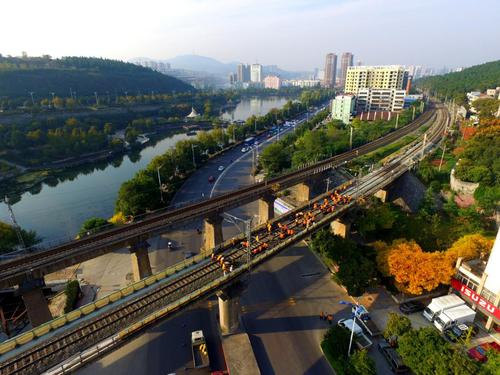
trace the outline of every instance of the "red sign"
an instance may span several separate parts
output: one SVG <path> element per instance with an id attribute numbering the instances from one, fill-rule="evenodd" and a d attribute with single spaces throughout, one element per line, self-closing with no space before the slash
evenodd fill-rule
<path id="1" fill-rule="evenodd" d="M 458 280 L 453 278 L 451 282 L 451 286 L 458 291 L 470 301 L 478 306 L 488 313 L 500 320 L 500 309 L 494 306 L 494 304 L 487 300 L 477 293 L 463 284 Z"/>

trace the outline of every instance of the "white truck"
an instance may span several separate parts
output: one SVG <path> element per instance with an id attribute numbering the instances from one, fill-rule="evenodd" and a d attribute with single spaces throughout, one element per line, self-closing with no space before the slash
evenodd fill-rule
<path id="1" fill-rule="evenodd" d="M 434 320 L 434 324 L 439 331 L 442 332 L 446 329 L 454 325 L 472 323 L 477 313 L 468 306 L 464 304 L 451 308 L 445 310 L 440 313 L 436 316 Z"/>
<path id="2" fill-rule="evenodd" d="M 433 322 L 437 315 L 446 310 L 452 308 L 465 304 L 465 302 L 458 296 L 454 294 L 443 296 L 432 299 L 431 303 L 426 307 L 423 313 L 424 317 L 431 322 Z"/>
<path id="3" fill-rule="evenodd" d="M 191 332 L 192 349 L 193 361 L 195 368 L 204 368 L 209 366 L 209 359 L 206 342 L 204 336 L 203 331 L 201 330 Z"/>
<path id="4" fill-rule="evenodd" d="M 372 345 L 372 341 L 365 335 L 362 328 L 355 322 L 353 323 L 353 319 L 339 319 L 338 325 L 345 328 L 351 332 L 355 331 L 354 332 L 355 342 L 359 349 L 367 349 Z"/>

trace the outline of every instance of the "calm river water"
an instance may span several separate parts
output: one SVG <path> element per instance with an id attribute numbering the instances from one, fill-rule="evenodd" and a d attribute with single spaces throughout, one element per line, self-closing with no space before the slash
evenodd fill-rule
<path id="1" fill-rule="evenodd" d="M 13 211 L 20 226 L 25 229 L 34 230 L 46 241 L 74 237 L 85 220 L 90 217 L 94 216 L 107 218 L 112 216 L 118 191 L 122 183 L 132 177 L 139 170 L 143 168 L 157 155 L 161 154 L 175 145 L 177 141 L 188 138 L 186 134 L 176 134 L 158 142 L 153 146 L 147 147 L 140 152 L 140 158 L 124 156 L 121 163 L 110 163 L 101 170 L 96 169 L 88 174 L 81 173 L 74 179 L 65 181 L 53 186 L 44 183 L 40 191 L 36 194 L 26 192 L 21 196 L 21 200 L 13 205 Z M 263 99 L 245 99 L 240 102 L 235 109 L 222 115 L 222 119 L 233 120 L 244 120 L 253 115 L 263 115 L 273 108 L 280 108 L 286 103 L 288 99 L 275 97 Z M 7 206 L 2 202 L 0 206 L 0 221 L 10 222 Z"/>

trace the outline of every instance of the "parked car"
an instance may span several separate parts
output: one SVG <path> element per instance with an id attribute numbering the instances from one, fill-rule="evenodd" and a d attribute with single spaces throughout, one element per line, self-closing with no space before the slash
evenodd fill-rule
<path id="1" fill-rule="evenodd" d="M 403 361 L 400 356 L 397 352 L 395 348 L 394 348 L 385 340 L 381 340 L 378 345 L 378 349 L 388 363 L 394 373 L 408 373 L 408 366 L 404 365 Z"/>
<path id="2" fill-rule="evenodd" d="M 244 153 L 248 151 L 249 150 L 245 147 L 244 146 L 241 150 L 242 153 Z"/>
<path id="3" fill-rule="evenodd" d="M 223 171 L 224 170 L 224 166 L 220 165 L 218 168 L 218 171 Z"/>
<path id="4" fill-rule="evenodd" d="M 479 345 L 468 350 L 468 354 L 471 358 L 481 362 L 483 362 L 487 361 L 487 351 L 492 350 L 496 350 L 494 351 L 500 352 L 500 346 L 497 342 L 491 341 L 493 342 L 482 343 L 484 344 Z"/>
<path id="5" fill-rule="evenodd" d="M 403 303 L 399 305 L 399 310 L 404 314 L 411 314 L 417 312 L 423 311 L 425 309 L 425 305 L 422 303 L 418 301 L 409 301 Z"/>
<path id="6" fill-rule="evenodd" d="M 475 325 L 458 324 L 451 327 L 445 330 L 443 334 L 444 334 L 445 339 L 446 339 L 451 342 L 455 342 L 461 338 L 465 338 L 470 330 L 471 330 L 471 337 L 475 336 L 477 334 L 478 330 L 477 326 Z"/>

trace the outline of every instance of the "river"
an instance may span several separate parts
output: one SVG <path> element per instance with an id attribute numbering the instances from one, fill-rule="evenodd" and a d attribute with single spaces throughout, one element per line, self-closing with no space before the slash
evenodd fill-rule
<path id="1" fill-rule="evenodd" d="M 23 229 L 36 231 L 39 236 L 46 242 L 73 238 L 85 220 L 92 216 L 108 218 L 113 215 L 115 201 L 121 184 L 133 177 L 136 172 L 145 167 L 155 156 L 163 153 L 174 146 L 177 141 L 188 138 L 187 134 L 178 134 L 168 137 L 151 146 L 144 148 L 140 153 L 140 157 L 124 156 L 121 163 L 109 163 L 103 168 L 94 170 L 89 173 L 81 173 L 75 178 L 55 184 L 43 183 L 41 189 L 37 193 L 29 192 L 22 193 L 20 200 L 12 205 L 17 222 Z M 244 120 L 253 115 L 263 115 L 273 108 L 280 108 L 286 103 L 288 99 L 277 97 L 262 99 L 255 98 L 244 99 L 232 110 L 223 114 L 222 118 L 228 120 Z M 11 222 L 6 203 L 0 202 L 0 221 Z"/>

